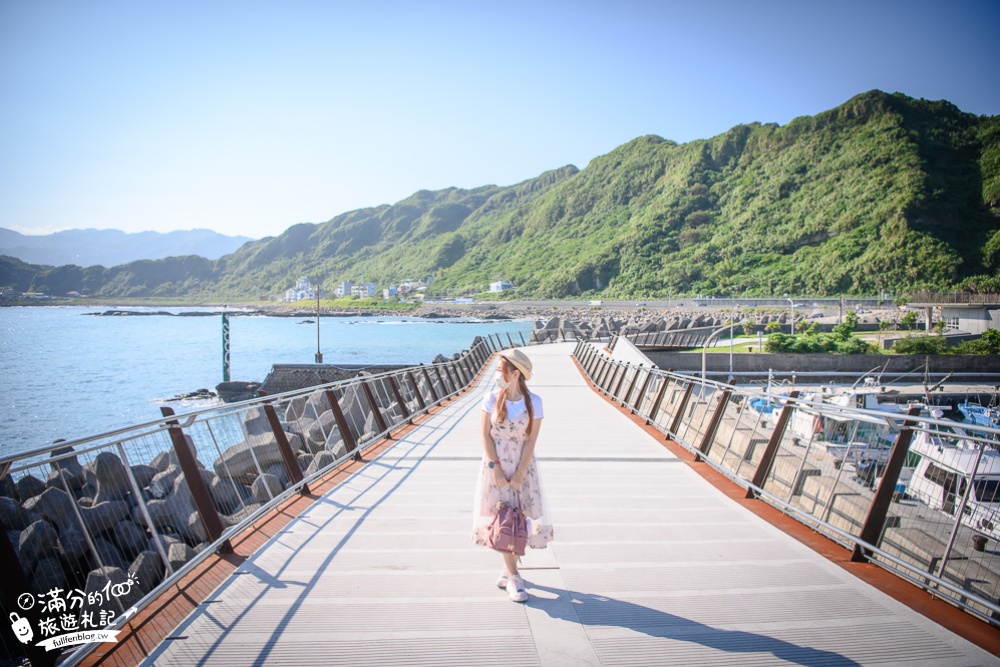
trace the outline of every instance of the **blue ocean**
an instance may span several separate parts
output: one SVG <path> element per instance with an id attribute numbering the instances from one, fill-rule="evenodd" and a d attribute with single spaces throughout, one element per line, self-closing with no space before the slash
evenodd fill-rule
<path id="1" fill-rule="evenodd" d="M 102 308 L 54 307 L 0 307 L 0 374 L 3 386 L 0 415 L 0 456 L 44 446 L 59 438 L 74 439 L 160 418 L 159 408 L 167 399 L 202 388 L 213 389 L 222 379 L 222 316 L 183 317 L 164 315 L 111 317 L 86 315 L 106 311 Z M 431 362 L 439 353 L 448 356 L 467 348 L 476 336 L 532 331 L 531 321 L 430 320 L 416 317 L 323 317 L 320 321 L 320 347 L 325 364 L 414 364 Z M 317 325 L 299 318 L 229 315 L 231 380 L 263 381 L 274 363 L 314 363 L 317 346 Z M 136 311 L 180 313 L 211 309 L 183 308 L 129 308 Z M 166 402 L 179 412 L 203 406 L 205 402 Z"/>

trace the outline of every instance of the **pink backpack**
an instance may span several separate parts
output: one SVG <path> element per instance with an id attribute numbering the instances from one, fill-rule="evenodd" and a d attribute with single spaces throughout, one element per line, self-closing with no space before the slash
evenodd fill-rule
<path id="1" fill-rule="evenodd" d="M 496 507 L 489 528 L 487 539 L 488 546 L 497 551 L 523 556 L 527 545 L 528 534 L 526 517 L 520 508 L 505 502 L 499 502 Z"/>

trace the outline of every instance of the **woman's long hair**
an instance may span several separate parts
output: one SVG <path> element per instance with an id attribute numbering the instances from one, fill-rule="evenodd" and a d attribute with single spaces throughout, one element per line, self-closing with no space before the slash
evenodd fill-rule
<path id="1" fill-rule="evenodd" d="M 533 422 L 533 407 L 528 389 L 523 375 L 519 372 L 518 375 L 518 387 L 524 399 L 529 419 L 527 430 L 527 435 L 531 435 Z M 507 420 L 507 409 L 506 405 L 507 397 L 507 389 L 506 387 L 498 392 L 496 405 L 494 409 L 494 421 L 501 422 Z M 501 357 L 500 362 L 506 369 L 508 374 L 517 369 L 505 359 Z"/>

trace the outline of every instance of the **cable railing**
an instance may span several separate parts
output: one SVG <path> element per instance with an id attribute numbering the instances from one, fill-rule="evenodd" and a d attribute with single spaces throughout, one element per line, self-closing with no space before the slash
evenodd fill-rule
<path id="1" fill-rule="evenodd" d="M 573 354 L 596 387 L 747 491 L 747 498 L 758 498 L 847 548 L 857 562 L 872 562 L 996 626 L 1000 626 L 1000 551 L 995 548 L 1000 535 L 1000 429 L 941 418 L 932 406 L 920 405 L 873 409 L 855 407 L 860 394 L 851 388 L 813 392 L 787 387 L 781 391 L 731 385 L 613 359 L 605 345 L 579 341 Z"/>
<path id="2" fill-rule="evenodd" d="M 309 486 L 332 469 L 361 455 L 383 438 L 430 409 L 466 390 L 499 350 L 528 343 L 524 337 L 492 335 L 474 340 L 471 346 L 448 361 L 376 374 L 362 373 L 355 378 L 177 415 L 165 407 L 161 419 L 107 433 L 57 443 L 0 459 L 0 513 L 10 549 L 3 549 L 4 587 L 14 591 L 18 606 L 10 609 L 9 594 L 1 613 L 23 617 L 33 630 L 35 643 L 79 632 L 113 631 L 212 553 L 231 551 L 230 539 L 289 497 L 309 493 Z M 75 664 L 96 645 L 84 644 L 69 656 L 23 647 L 4 630 L 2 645 L 9 657 L 28 652 L 33 664 Z"/>

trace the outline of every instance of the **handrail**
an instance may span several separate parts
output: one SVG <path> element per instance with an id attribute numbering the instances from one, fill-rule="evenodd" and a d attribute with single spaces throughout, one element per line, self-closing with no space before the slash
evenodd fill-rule
<path id="1" fill-rule="evenodd" d="M 100 629 L 113 629 L 125 623 L 127 610 L 141 609 L 212 553 L 225 548 L 228 540 L 292 495 L 305 492 L 314 480 L 361 453 L 416 417 L 466 391 L 500 351 L 516 341 L 490 336 L 477 338 L 470 347 L 448 361 L 393 370 L 198 410 L 53 444 L 0 458 L 0 494 L 18 499 L 63 535 L 74 529 L 86 539 L 76 557 L 119 568 L 122 577 L 151 569 L 163 573 L 141 583 L 139 593 L 113 600 L 115 620 Z M 95 645 L 83 644 L 60 664 L 71 665 L 83 659 Z M 197 486 L 203 495 L 196 507 L 189 501 Z M 22 568 L 17 559 L 0 567 Z M 84 588 L 84 580 L 60 588 Z M 164 537 L 165 532 L 179 534 L 180 540 Z M 223 526 L 220 530 L 207 531 L 207 525 Z M 178 466 L 189 455 L 189 463 Z"/>
<path id="2" fill-rule="evenodd" d="M 894 433 L 906 429 L 954 448 L 954 452 L 997 450 L 1000 430 L 936 417 L 834 405 L 810 395 L 798 396 L 746 386 L 737 386 L 614 359 L 605 347 L 579 342 L 573 354 L 596 388 L 640 417 L 750 494 L 821 532 L 866 559 L 1000 627 L 1000 564 L 976 556 L 977 547 L 953 558 L 954 535 L 961 531 L 966 537 L 1000 539 L 1000 512 L 983 503 L 952 516 L 924 504 L 920 478 L 907 486 L 914 496 L 899 495 L 889 508 L 874 506 L 874 480 L 862 482 L 862 467 L 880 472 L 878 458 L 888 454 Z M 985 585 L 972 591 L 947 580 L 948 567 L 980 567 Z M 634 385 L 639 372 L 649 373 L 640 393 L 621 390 L 622 380 L 631 373 Z M 912 550 L 927 550 L 930 560 L 923 564 L 902 545 L 909 539 L 923 540 Z M 962 478 L 967 499 L 970 475 L 954 469 L 956 493 Z M 829 441 L 823 429 L 830 425 L 846 442 Z M 881 535 L 877 545 L 859 538 L 863 525 L 867 535 Z M 751 406 L 759 400 L 761 406 L 775 405 L 770 417 Z M 768 442 L 774 450 L 769 458 L 757 444 Z M 850 457 L 852 447 L 872 458 Z M 897 490 L 899 479 L 881 479 Z M 928 451 L 904 442 L 909 452 Z M 941 460 L 939 476 L 951 465 Z M 950 576 L 965 581 L 959 569 Z"/>

